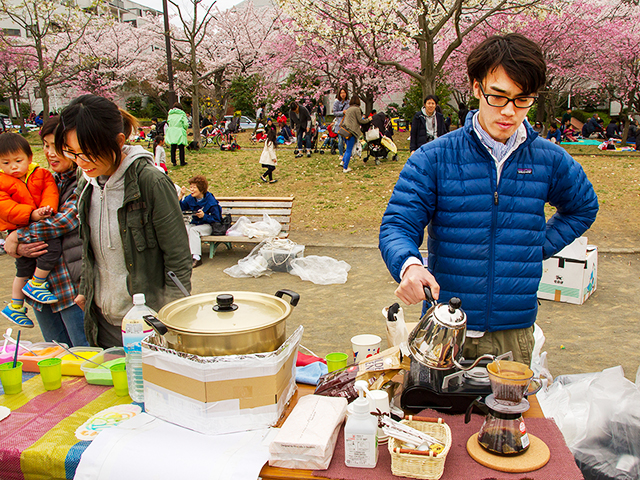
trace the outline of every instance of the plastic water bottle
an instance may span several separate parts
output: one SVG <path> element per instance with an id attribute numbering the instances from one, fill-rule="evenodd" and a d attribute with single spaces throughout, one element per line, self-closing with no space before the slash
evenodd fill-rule
<path id="1" fill-rule="evenodd" d="M 133 299 L 133 306 L 123 318 L 121 330 L 122 334 L 123 344 L 126 356 L 126 368 L 128 380 L 129 394 L 133 402 L 144 403 L 144 394 L 142 370 L 142 362 L 141 343 L 144 338 L 152 332 L 152 328 L 146 324 L 143 318 L 146 315 L 150 315 L 157 316 L 157 313 L 145 304 L 145 294 L 134 294 Z"/>

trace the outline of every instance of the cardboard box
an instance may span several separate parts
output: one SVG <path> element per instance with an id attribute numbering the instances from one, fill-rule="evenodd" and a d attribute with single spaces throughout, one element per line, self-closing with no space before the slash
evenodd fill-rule
<path id="1" fill-rule="evenodd" d="M 543 273 L 537 294 L 537 298 L 582 305 L 597 288 L 597 246 L 587 245 L 587 237 L 580 237 L 555 255 L 543 262 Z"/>
<path id="2" fill-rule="evenodd" d="M 295 363 L 298 347 L 303 331 L 301 325 L 278 350 L 269 353 L 212 357 L 202 357 L 179 352 L 159 346 L 155 334 L 143 341 L 142 348 L 145 412 L 167 421 L 204 434 L 222 434 L 260 429 L 274 425 L 280 418 L 288 402 L 296 391 L 295 374 Z"/>

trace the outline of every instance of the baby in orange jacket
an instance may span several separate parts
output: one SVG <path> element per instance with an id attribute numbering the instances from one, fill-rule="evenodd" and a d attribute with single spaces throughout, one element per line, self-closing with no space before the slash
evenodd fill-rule
<path id="1" fill-rule="evenodd" d="M 0 230 L 7 230 L 11 231 L 47 217 L 57 212 L 59 201 L 59 192 L 53 175 L 47 170 L 32 163 L 32 153 L 29 143 L 20 135 L 13 133 L 0 134 L 0 220 Z M 24 295 L 37 302 L 45 304 L 57 303 L 57 299 L 48 289 L 47 277 L 59 259 L 62 253 L 61 238 L 47 241 L 47 253 L 36 258 L 21 257 L 16 259 L 17 273 L 13 283 L 11 304 L 4 307 L 1 312 L 4 317 L 24 328 L 33 328 L 34 324 L 26 315 L 27 310 L 24 304 Z"/>

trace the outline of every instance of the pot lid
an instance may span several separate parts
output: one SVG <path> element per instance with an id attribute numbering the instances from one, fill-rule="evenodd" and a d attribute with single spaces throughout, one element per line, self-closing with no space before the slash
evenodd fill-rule
<path id="1" fill-rule="evenodd" d="M 291 305 L 278 296 L 254 292 L 235 292 L 213 292 L 191 296 L 174 301 L 163 307 L 158 314 L 159 320 L 171 329 L 188 333 L 215 335 L 226 335 L 259 330 L 277 323 L 286 318 L 291 312 Z"/>
<path id="2" fill-rule="evenodd" d="M 461 300 L 456 297 L 452 297 L 447 304 L 440 304 L 436 305 L 433 312 L 438 322 L 448 327 L 458 328 L 466 323 L 466 315 L 461 308 Z"/>

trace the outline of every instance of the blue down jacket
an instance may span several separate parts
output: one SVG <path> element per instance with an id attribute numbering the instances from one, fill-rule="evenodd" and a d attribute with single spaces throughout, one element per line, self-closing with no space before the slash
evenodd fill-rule
<path id="1" fill-rule="evenodd" d="M 440 301 L 445 303 L 452 296 L 460 297 L 468 318 L 468 329 L 490 331 L 530 327 L 535 322 L 537 311 L 537 290 L 542 273 L 542 260 L 552 256 L 587 230 L 594 221 L 598 210 L 597 197 L 581 166 L 560 147 L 539 137 L 526 122 L 528 137 L 505 161 L 498 186 L 495 162 L 473 130 L 473 122 L 469 121 L 464 127 L 426 144 L 411 156 L 401 173 L 383 218 L 380 230 L 379 245 L 384 261 L 395 280 L 399 282 L 402 265 L 410 256 L 421 258 L 418 248 L 423 243 L 424 229 L 428 224 L 428 268 L 441 286 Z M 546 202 L 557 208 L 556 213 L 546 222 L 544 210 Z"/>

